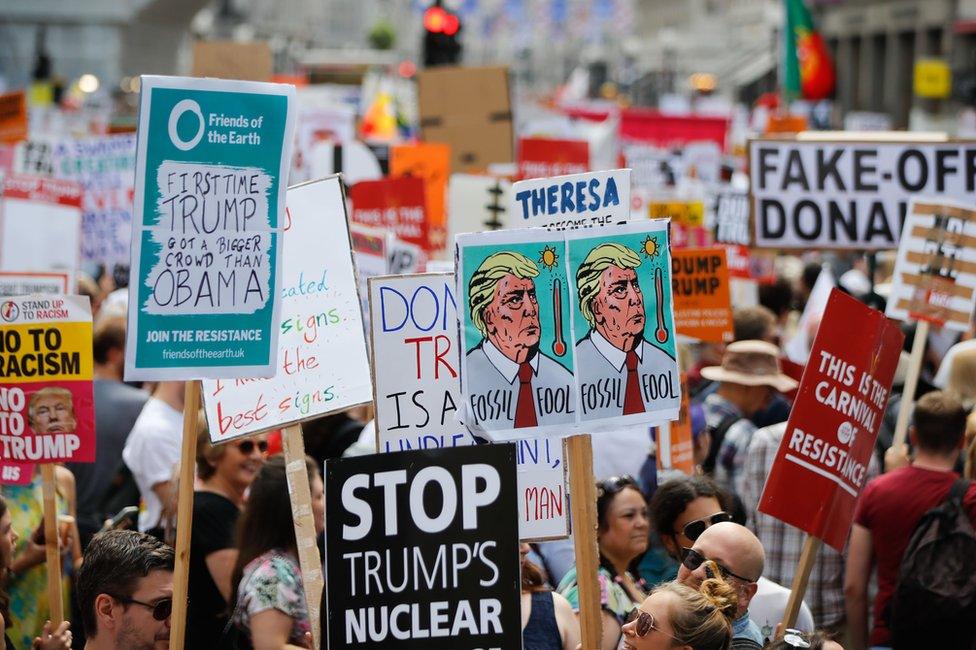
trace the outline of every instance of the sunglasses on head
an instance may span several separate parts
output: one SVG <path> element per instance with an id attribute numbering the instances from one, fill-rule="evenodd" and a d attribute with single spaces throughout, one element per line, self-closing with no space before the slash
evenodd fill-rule
<path id="1" fill-rule="evenodd" d="M 152 617 L 158 621 L 164 621 L 169 618 L 172 612 L 172 598 L 164 598 L 154 603 L 148 603 L 126 597 L 112 595 L 113 598 L 124 604 L 136 604 L 148 608 L 152 611 Z"/>
<path id="2" fill-rule="evenodd" d="M 682 562 L 683 566 L 690 571 L 696 570 L 709 559 L 704 556 L 699 552 L 690 548 L 683 548 L 684 555 Z M 718 567 L 724 578 L 733 577 L 747 583 L 752 583 L 756 581 L 734 573 L 721 563 L 711 560 Z M 706 566 L 706 574 L 708 578 L 714 578 L 715 576 L 711 574 L 710 570 Z"/>
<path id="3" fill-rule="evenodd" d="M 662 630 L 658 627 L 652 614 L 643 610 L 636 606 L 627 617 L 626 623 L 636 622 L 634 629 L 635 634 L 641 638 L 645 637 L 651 630 L 657 631 L 673 639 L 679 643 L 683 643 L 680 639 Z"/>
<path id="4" fill-rule="evenodd" d="M 724 522 L 731 521 L 732 517 L 729 513 L 722 511 L 701 519 L 696 520 L 689 522 L 683 527 L 682 532 L 687 538 L 693 542 L 697 540 L 700 536 L 709 526 Z"/>
<path id="5" fill-rule="evenodd" d="M 597 487 L 598 497 L 615 494 L 628 487 L 631 487 L 639 491 L 640 489 L 635 479 L 629 475 L 623 475 L 621 476 L 614 476 L 602 481 L 597 482 Z"/>
<path id="6" fill-rule="evenodd" d="M 260 441 L 256 442 L 252 440 L 246 440 L 236 444 L 240 452 L 245 455 L 249 455 L 254 452 L 255 446 L 262 453 L 266 453 L 268 449 L 268 445 L 267 441 Z"/>

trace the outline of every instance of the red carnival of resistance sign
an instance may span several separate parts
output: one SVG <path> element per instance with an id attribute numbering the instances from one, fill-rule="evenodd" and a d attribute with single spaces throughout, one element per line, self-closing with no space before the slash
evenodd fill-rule
<path id="1" fill-rule="evenodd" d="M 841 552 L 847 540 L 857 499 L 866 479 L 866 472 L 887 403 L 904 337 L 897 323 L 835 288 L 830 296 L 803 375 L 785 432 L 757 509 L 803 530 Z"/>

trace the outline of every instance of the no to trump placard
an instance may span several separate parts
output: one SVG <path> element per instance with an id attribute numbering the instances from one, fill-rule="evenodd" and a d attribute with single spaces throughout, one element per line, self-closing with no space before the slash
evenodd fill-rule
<path id="1" fill-rule="evenodd" d="M 208 79 L 144 76 L 141 83 L 140 114 L 138 133 L 125 376 L 127 380 L 185 380 L 207 378 L 266 377 L 274 373 L 280 305 L 280 234 L 284 223 L 285 187 L 291 154 L 295 111 L 294 88 L 286 85 Z"/>
<path id="2" fill-rule="evenodd" d="M 215 443 L 312 418 L 367 402 L 371 399 L 369 367 L 340 179 L 336 176 L 288 188 L 282 251 L 283 263 L 280 291 L 282 308 L 278 336 L 277 370 L 274 377 L 266 379 L 207 380 L 203 382 L 203 395 L 211 439 Z"/>
<path id="3" fill-rule="evenodd" d="M 730 342 L 733 337 L 733 327 L 730 297 L 730 281 L 726 250 L 722 245 L 708 248 L 678 249 L 672 250 L 672 282 L 676 331 L 680 334 L 711 342 Z"/>
<path id="4" fill-rule="evenodd" d="M 326 465 L 325 496 L 330 519 L 325 534 L 327 645 L 331 650 L 368 648 L 432 650 L 521 649 L 520 585 L 515 482 L 515 450 L 513 445 L 481 445 L 450 449 L 402 452 L 328 461 Z"/>
<path id="5" fill-rule="evenodd" d="M 867 468 L 886 407 L 904 337 L 897 323 L 835 288 L 830 296 L 801 381 L 784 435 L 757 509 L 818 537 L 840 552 L 846 543 L 853 518 L 856 501 L 866 479 Z"/>
<path id="6" fill-rule="evenodd" d="M 8 298 L 0 301 L 0 460 L 16 463 L 62 462 L 93 462 L 95 458 L 94 403 L 93 397 L 92 320 L 88 297 L 59 295 L 32 295 Z"/>
<path id="7" fill-rule="evenodd" d="M 600 225 L 624 223 L 629 219 L 631 210 L 630 191 L 630 169 L 615 170 L 528 180 L 515 183 L 512 190 L 512 202 L 509 209 L 511 227 L 533 227 L 544 226 L 553 229 L 573 229 Z"/>
<path id="8" fill-rule="evenodd" d="M 749 144 L 749 156 L 755 246 L 778 248 L 854 248 L 875 250 L 896 248 L 910 198 L 917 195 L 971 202 L 976 188 L 976 142 L 927 142 L 907 143 L 885 142 L 824 142 L 785 140 L 752 140 Z"/>
<path id="9" fill-rule="evenodd" d="M 966 331 L 971 325 L 976 297 L 976 205 L 920 198 L 912 201 L 904 227 L 893 276 L 893 284 L 886 310 L 888 316 L 901 320 L 925 320 L 950 330 Z"/>

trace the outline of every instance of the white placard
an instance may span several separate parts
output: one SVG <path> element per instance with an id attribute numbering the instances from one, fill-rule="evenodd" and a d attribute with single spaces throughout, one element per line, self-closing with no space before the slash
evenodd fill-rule
<path id="1" fill-rule="evenodd" d="M 77 183 L 11 173 L 5 178 L 0 206 L 0 268 L 11 270 L 46 271 L 65 271 L 72 274 L 80 265 L 81 235 L 81 186 Z"/>
<path id="2" fill-rule="evenodd" d="M 507 180 L 493 177 L 468 174 L 451 174 L 448 186 L 448 241 L 453 241 L 456 234 L 504 229 L 510 227 L 509 210 L 512 193 L 512 183 Z"/>
<path id="3" fill-rule="evenodd" d="M 67 294 L 72 293 L 70 289 L 70 274 L 65 272 L 0 271 L 0 296 L 16 296 L 32 294 Z"/>
<path id="4" fill-rule="evenodd" d="M 219 442 L 338 411 L 370 401 L 371 386 L 359 297 L 357 292 L 341 184 L 337 176 L 289 188 L 286 197 L 286 217 L 282 248 L 283 262 L 280 288 L 282 300 L 277 373 L 269 379 L 203 380 L 203 392 L 211 439 Z"/>
<path id="5" fill-rule="evenodd" d="M 876 250 L 897 248 L 901 221 L 907 213 L 909 200 L 918 195 L 969 202 L 976 192 L 976 142 L 889 142 L 752 140 L 749 144 L 750 178 L 756 247 L 791 248 L 852 248 Z"/>
<path id="6" fill-rule="evenodd" d="M 429 273 L 424 274 L 375 277 L 369 279 L 371 346 L 373 362 L 376 448 L 381 452 L 465 446 L 477 443 L 458 418 L 460 403 L 458 325 L 453 273 Z M 517 439 L 517 454 L 520 539 L 539 540 L 565 537 L 568 533 L 568 516 L 563 443 L 559 438 Z"/>
<path id="7" fill-rule="evenodd" d="M 631 211 L 630 188 L 631 169 L 619 169 L 521 181 L 514 184 L 509 212 L 512 227 L 547 227 L 555 229 L 571 229 L 601 225 L 625 223 L 629 220 Z"/>
<path id="8" fill-rule="evenodd" d="M 924 320 L 949 330 L 964 332 L 971 326 L 976 298 L 976 206 L 938 199 L 917 198 L 912 200 L 902 234 L 894 271 L 891 292 L 887 302 L 886 315 L 899 320 Z"/>

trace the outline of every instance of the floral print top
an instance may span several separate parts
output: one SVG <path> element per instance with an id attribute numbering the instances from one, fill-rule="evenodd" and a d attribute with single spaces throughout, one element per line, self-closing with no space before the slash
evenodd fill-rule
<path id="1" fill-rule="evenodd" d="M 271 609 L 276 609 L 294 619 L 288 643 L 304 647 L 305 642 L 304 635 L 311 630 L 298 560 L 288 553 L 275 549 L 258 556 L 244 567 L 239 589 L 237 605 L 233 615 L 233 621 L 250 640 L 250 618 L 259 613 Z"/>

